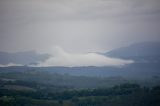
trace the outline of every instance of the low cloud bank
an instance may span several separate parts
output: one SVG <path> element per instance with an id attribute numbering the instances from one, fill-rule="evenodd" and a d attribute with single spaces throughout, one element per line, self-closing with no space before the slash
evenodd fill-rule
<path id="1" fill-rule="evenodd" d="M 61 48 L 59 47 L 55 47 L 50 54 L 51 54 L 51 57 L 45 61 L 44 62 L 40 62 L 36 65 L 33 66 L 37 67 L 41 67 L 56 66 L 74 67 L 85 66 L 115 66 L 119 67 L 120 66 L 125 66 L 123 65 L 134 63 L 134 61 L 130 60 L 126 60 L 115 58 L 106 57 L 106 56 L 100 54 L 94 53 L 78 54 L 74 54 L 66 52 Z"/>
<path id="2" fill-rule="evenodd" d="M 10 63 L 8 64 L 4 64 L 6 65 L 0 64 L 0 67 L 5 67 L 18 66 L 24 66 L 20 64 Z"/>

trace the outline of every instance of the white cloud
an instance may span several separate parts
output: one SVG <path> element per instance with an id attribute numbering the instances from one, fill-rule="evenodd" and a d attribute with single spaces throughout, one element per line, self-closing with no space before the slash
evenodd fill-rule
<path id="1" fill-rule="evenodd" d="M 18 66 L 24 66 L 20 64 L 10 63 L 8 64 L 4 64 L 6 65 L 0 64 L 0 67 L 5 67 Z"/>
<path id="2" fill-rule="evenodd" d="M 35 65 L 39 67 L 56 66 L 64 66 L 69 67 L 86 66 L 118 66 L 116 67 L 122 66 L 124 65 L 133 63 L 135 61 L 129 60 L 125 60 L 114 58 L 107 57 L 96 53 L 77 54 L 68 53 L 63 50 L 63 49 L 59 47 L 55 47 L 52 52 L 51 55 L 53 55 L 49 59 L 45 61 L 40 63 L 37 65 Z"/>

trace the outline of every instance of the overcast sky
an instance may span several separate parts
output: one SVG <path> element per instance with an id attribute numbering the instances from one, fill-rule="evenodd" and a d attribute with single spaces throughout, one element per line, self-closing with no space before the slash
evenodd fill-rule
<path id="1" fill-rule="evenodd" d="M 51 47 L 57 46 L 62 48 L 67 51 L 71 53 L 101 52 L 107 51 L 116 48 L 138 42 L 160 40 L 160 0 L 0 0 L 0 51 L 6 51 L 11 52 L 33 50 L 44 52 L 45 51 L 49 51 Z"/>

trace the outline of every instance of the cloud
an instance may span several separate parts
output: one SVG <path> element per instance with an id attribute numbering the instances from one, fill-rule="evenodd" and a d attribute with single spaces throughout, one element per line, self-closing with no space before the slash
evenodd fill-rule
<path id="1" fill-rule="evenodd" d="M 37 65 L 34 66 L 39 67 L 56 66 L 61 66 L 70 67 L 87 66 L 115 66 L 117 67 L 122 66 L 124 65 L 133 63 L 135 61 L 130 60 L 126 60 L 114 58 L 107 57 L 103 55 L 95 53 L 78 54 L 74 54 L 65 52 L 62 48 L 58 47 L 55 47 L 52 52 L 51 55 L 53 56 L 47 60 L 43 62 L 41 62 Z"/>
<path id="2" fill-rule="evenodd" d="M 106 51 L 124 46 L 130 45 L 130 44 L 143 41 L 158 40 L 160 41 L 160 29 L 159 31 L 160 23 L 160 0 L 0 0 L 0 50 L 5 51 L 14 52 L 31 50 L 44 51 L 55 45 L 59 45 L 69 52 L 97 52 Z"/>
<path id="3" fill-rule="evenodd" d="M 18 66 L 24 66 L 20 64 L 10 63 L 8 64 L 4 64 L 6 65 L 0 64 L 0 67 L 5 67 Z"/>

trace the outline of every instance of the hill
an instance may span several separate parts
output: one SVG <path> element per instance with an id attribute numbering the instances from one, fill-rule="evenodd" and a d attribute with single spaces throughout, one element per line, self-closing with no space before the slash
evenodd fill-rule
<path id="1" fill-rule="evenodd" d="M 0 64 L 5 65 L 11 63 L 25 65 L 31 64 L 35 64 L 39 61 L 43 61 L 49 58 L 49 55 L 47 54 L 39 54 L 34 51 L 26 51 L 24 52 L 9 53 L 5 52 L 0 52 Z"/>

